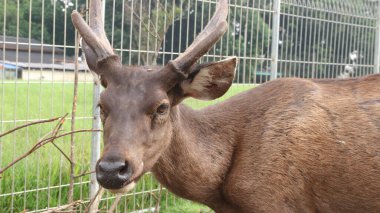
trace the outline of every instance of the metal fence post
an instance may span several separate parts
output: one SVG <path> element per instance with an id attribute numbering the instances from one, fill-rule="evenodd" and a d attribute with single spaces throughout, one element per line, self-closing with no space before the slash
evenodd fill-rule
<path id="1" fill-rule="evenodd" d="M 376 17 L 377 15 L 376 32 L 375 44 L 374 65 L 374 73 L 380 73 L 380 0 L 378 0 L 376 8 L 377 7 L 379 9 L 375 10 L 377 11 Z"/>
<path id="2" fill-rule="evenodd" d="M 102 88 L 100 84 L 100 81 L 97 76 L 94 76 L 93 99 L 93 119 L 92 128 L 95 129 L 101 129 L 100 109 L 98 105 Z M 95 171 L 96 163 L 100 156 L 100 152 L 101 134 L 100 132 L 93 132 L 92 134 L 91 149 L 91 160 L 90 165 L 91 171 Z M 99 186 L 96 179 L 96 175 L 95 173 L 91 173 L 90 182 L 90 186 L 89 195 L 90 199 L 93 199 L 96 195 L 99 189 Z M 104 21 L 105 7 L 105 0 L 102 1 L 103 6 L 102 8 L 103 19 Z"/>
<path id="3" fill-rule="evenodd" d="M 273 9 L 272 34 L 271 61 L 271 76 L 270 80 L 273 80 L 277 78 L 277 77 L 278 69 L 277 71 L 278 63 L 278 56 L 279 42 L 279 38 L 280 18 L 280 12 L 281 0 L 274 0 L 273 3 Z"/>
<path id="4" fill-rule="evenodd" d="M 92 128 L 95 129 L 100 129 L 101 127 L 100 113 L 100 109 L 98 106 L 100 95 L 101 90 L 100 81 L 94 79 L 93 94 L 93 119 Z M 91 171 L 95 171 L 95 169 L 96 163 L 100 156 L 100 149 L 101 133 L 99 132 L 93 132 L 92 134 L 91 149 L 91 161 L 90 163 Z M 96 179 L 96 174 L 92 172 L 90 179 L 90 186 L 89 195 L 90 199 L 94 198 L 99 188 L 99 186 Z M 94 78 L 98 78 L 95 75 Z"/>

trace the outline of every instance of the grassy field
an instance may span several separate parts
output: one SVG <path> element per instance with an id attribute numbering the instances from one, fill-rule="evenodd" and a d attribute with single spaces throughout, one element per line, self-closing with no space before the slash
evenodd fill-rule
<path id="1" fill-rule="evenodd" d="M 25 209 L 36 210 L 66 204 L 69 178 L 69 163 L 53 145 L 48 144 L 14 166 L 2 174 L 0 188 L 0 212 L 19 212 Z M 16 84 L 11 82 L 0 84 L 0 133 L 32 120 L 45 119 L 63 115 L 71 112 L 73 92 L 73 83 L 64 84 L 52 83 L 32 83 L 20 82 Z M 41 124 L 26 128 L 4 137 L 0 138 L 0 167 L 2 168 L 14 159 L 28 150 L 43 136 L 54 128 L 55 123 Z M 156 206 L 157 200 L 160 193 L 158 184 L 149 173 L 141 180 L 133 193 L 123 197 L 118 208 L 122 211 L 127 210 L 132 211 Z M 92 95 L 92 84 L 79 84 L 76 129 L 91 129 Z M 91 133 L 84 133 L 75 135 L 75 149 L 76 175 L 89 171 Z M 192 212 L 209 211 L 205 207 L 176 198 L 163 189 L 160 200 L 161 212 Z M 189 99 L 185 103 L 195 108 L 200 108 L 224 99 L 252 87 L 253 86 L 233 86 L 225 96 L 215 101 L 206 102 Z M 74 190 L 75 199 L 88 200 L 88 187 L 89 175 L 75 179 L 76 184 Z M 56 143 L 65 153 L 69 153 L 70 136 L 56 141 Z M 111 194 L 104 194 L 105 199 L 101 204 L 101 208 L 105 210 L 111 205 L 114 199 Z M 68 119 L 63 127 L 64 131 L 70 131 L 70 120 Z"/>

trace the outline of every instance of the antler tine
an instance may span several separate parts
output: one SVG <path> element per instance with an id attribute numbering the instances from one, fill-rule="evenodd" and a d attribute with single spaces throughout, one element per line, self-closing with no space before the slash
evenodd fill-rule
<path id="1" fill-rule="evenodd" d="M 228 15 L 228 0 L 220 0 L 218 4 L 215 12 L 212 18 L 204 29 L 196 38 L 190 46 L 186 49 L 184 53 L 180 54 L 181 55 L 171 62 L 173 66 L 177 69 L 177 71 L 181 72 L 186 75 L 189 73 L 188 69 L 215 44 L 223 35 L 226 31 L 228 27 L 226 20 Z"/>
<path id="2" fill-rule="evenodd" d="M 75 27 L 81 35 L 84 41 L 82 47 L 85 53 L 88 64 L 91 70 L 96 70 L 96 66 L 97 62 L 114 55 L 113 49 L 108 40 L 105 33 L 102 13 L 101 6 L 101 0 L 90 0 L 90 26 L 88 26 L 82 17 L 77 11 L 73 11 L 72 16 L 72 21 Z"/>

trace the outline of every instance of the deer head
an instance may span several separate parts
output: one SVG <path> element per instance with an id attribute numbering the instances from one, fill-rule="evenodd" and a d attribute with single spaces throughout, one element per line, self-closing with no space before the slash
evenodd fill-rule
<path id="1" fill-rule="evenodd" d="M 221 0 L 217 6 L 215 14 L 203 31 L 199 34 L 191 45 L 178 57 L 162 67 L 140 67 L 122 66 L 120 58 L 115 54 L 106 36 L 102 19 L 100 0 L 90 0 L 90 22 L 88 26 L 78 12 L 74 11 L 72 15 L 72 22 L 83 38 L 82 48 L 86 56 L 89 68 L 100 76 L 102 85 L 106 88 L 101 95 L 99 105 L 101 109 L 101 113 L 104 130 L 104 148 L 103 153 L 96 166 L 97 180 L 105 188 L 118 192 L 123 192 L 132 188 L 134 184 L 145 172 L 150 170 L 170 143 L 172 135 L 172 113 L 177 104 L 187 97 L 193 97 L 199 99 L 214 99 L 223 95 L 228 89 L 232 83 L 236 64 L 236 58 L 230 58 L 222 61 L 204 64 L 196 64 L 197 60 L 207 52 L 222 36 L 227 29 L 226 18 L 228 14 L 228 0 Z"/>

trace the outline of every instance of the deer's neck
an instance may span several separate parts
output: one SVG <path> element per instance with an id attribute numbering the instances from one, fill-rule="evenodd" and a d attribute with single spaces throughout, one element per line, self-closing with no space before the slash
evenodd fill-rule
<path id="1" fill-rule="evenodd" d="M 214 110 L 209 110 L 195 111 L 183 105 L 179 105 L 172 113 L 173 133 L 171 144 L 161 157 L 154 167 L 153 172 L 158 180 L 164 185 L 179 196 L 207 204 L 214 202 L 213 199 L 220 200 L 222 183 L 229 170 L 236 140 L 233 126 L 229 120 L 223 118 L 223 115 Z"/>

